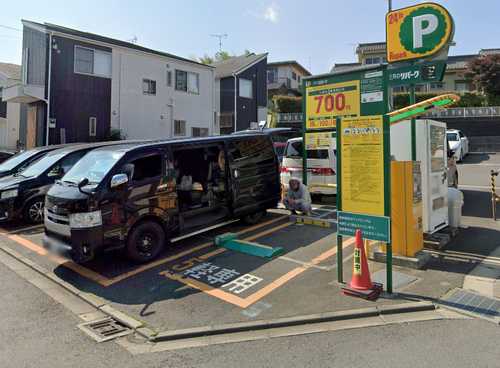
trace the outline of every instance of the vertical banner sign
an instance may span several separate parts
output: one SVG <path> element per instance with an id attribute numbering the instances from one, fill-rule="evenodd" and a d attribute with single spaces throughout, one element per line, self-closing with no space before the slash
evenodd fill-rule
<path id="1" fill-rule="evenodd" d="M 454 32 L 454 25 L 453 20 L 448 11 L 443 7 L 434 3 L 422 3 L 417 5 L 404 8 L 389 12 L 386 17 L 386 27 L 387 59 L 389 63 L 419 59 L 431 56 L 439 52 L 446 47 L 448 48 Z"/>
<path id="2" fill-rule="evenodd" d="M 340 131 L 342 144 L 340 148 L 342 157 L 341 176 L 342 198 L 342 210 L 356 213 L 381 216 L 385 215 L 384 184 L 384 125 L 382 116 L 367 116 L 356 118 L 342 118 L 342 126 Z"/>
<path id="3" fill-rule="evenodd" d="M 306 88 L 306 129 L 331 129 L 336 127 L 336 117 L 341 116 L 359 116 L 360 112 L 360 80 L 353 80 L 344 82 L 325 84 Z"/>

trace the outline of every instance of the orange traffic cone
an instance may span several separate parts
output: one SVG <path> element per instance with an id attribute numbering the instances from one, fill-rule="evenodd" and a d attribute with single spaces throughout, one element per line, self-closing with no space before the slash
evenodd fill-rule
<path id="1" fill-rule="evenodd" d="M 356 240 L 353 261 L 353 273 L 351 281 L 348 286 L 342 287 L 343 293 L 347 295 L 356 296 L 371 300 L 377 299 L 384 286 L 378 283 L 372 283 L 371 279 L 361 231 L 358 229 L 355 234 Z"/>

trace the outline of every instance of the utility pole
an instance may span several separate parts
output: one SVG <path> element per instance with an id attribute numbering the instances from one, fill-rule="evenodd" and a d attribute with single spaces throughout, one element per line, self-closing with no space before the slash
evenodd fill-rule
<path id="1" fill-rule="evenodd" d="M 219 39 L 219 52 L 223 51 L 222 50 L 222 39 L 225 39 L 229 36 L 226 34 L 211 34 L 211 37 L 214 37 Z"/>
<path id="2" fill-rule="evenodd" d="M 388 0 L 388 10 L 389 12 L 392 11 L 392 0 Z"/>

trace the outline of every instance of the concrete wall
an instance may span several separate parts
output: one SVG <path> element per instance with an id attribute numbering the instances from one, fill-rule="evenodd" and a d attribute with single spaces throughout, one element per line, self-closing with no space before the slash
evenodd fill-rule
<path id="1" fill-rule="evenodd" d="M 111 113 L 111 127 L 120 129 L 129 139 L 165 138 L 173 137 L 173 120 L 186 120 L 186 136 L 192 136 L 192 127 L 209 128 L 209 135 L 218 134 L 218 128 L 215 124 L 215 114 L 219 109 L 214 97 L 215 91 L 214 71 L 210 68 L 170 58 L 147 54 L 118 47 L 113 49 Z M 175 89 L 175 69 L 199 74 L 199 94 L 193 94 Z M 143 94 L 142 79 L 156 80 L 156 95 Z M 167 85 L 167 70 L 172 72 L 172 85 Z"/>

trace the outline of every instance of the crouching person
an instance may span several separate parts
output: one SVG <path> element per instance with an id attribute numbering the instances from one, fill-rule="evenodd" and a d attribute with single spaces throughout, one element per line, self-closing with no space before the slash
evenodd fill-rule
<path id="1" fill-rule="evenodd" d="M 289 188 L 285 197 L 283 201 L 286 209 L 290 210 L 292 214 L 296 214 L 296 211 L 302 212 L 303 214 L 310 215 L 311 211 L 311 199 L 310 194 L 306 186 L 297 178 L 291 178 L 289 181 Z"/>

